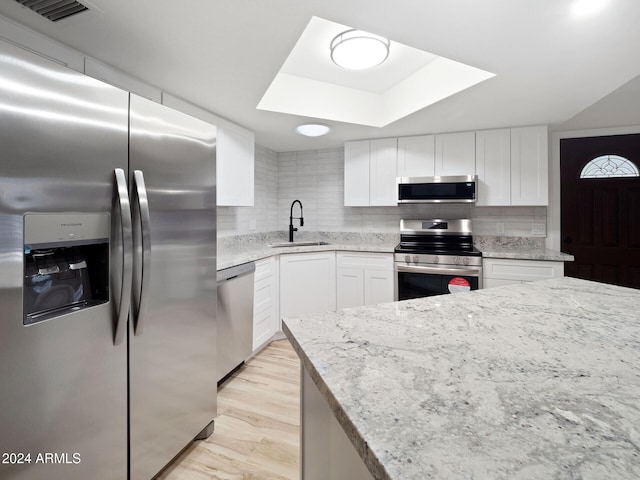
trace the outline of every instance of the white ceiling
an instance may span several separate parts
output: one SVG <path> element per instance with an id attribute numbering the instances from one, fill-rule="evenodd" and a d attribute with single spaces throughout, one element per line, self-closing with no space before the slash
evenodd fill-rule
<path id="1" fill-rule="evenodd" d="M 605 9 L 595 15 L 578 17 L 572 14 L 572 0 L 183 0 L 88 0 L 89 11 L 54 24 L 11 0 L 0 1 L 0 13 L 102 62 L 118 68 L 153 85 L 255 131 L 257 143 L 280 152 L 341 146 L 345 140 L 549 123 L 555 129 L 591 128 L 640 124 L 640 0 L 609 0 Z M 330 121 L 332 134 L 319 138 L 303 138 L 293 132 L 296 125 L 310 118 L 255 109 L 313 15 L 381 35 L 397 42 L 495 73 L 493 78 L 381 128 Z"/>
<path id="2" fill-rule="evenodd" d="M 494 74 L 416 49 L 394 41 L 390 41 L 390 53 L 386 61 L 376 67 L 357 71 L 344 69 L 334 64 L 330 57 L 328 47 L 337 36 L 350 29 L 350 27 L 313 16 L 307 26 L 258 105 L 259 109 L 368 126 L 383 127 L 439 101 L 494 76 Z"/>

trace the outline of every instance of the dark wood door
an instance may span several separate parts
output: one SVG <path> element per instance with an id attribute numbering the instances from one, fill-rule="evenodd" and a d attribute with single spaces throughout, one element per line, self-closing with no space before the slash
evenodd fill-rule
<path id="1" fill-rule="evenodd" d="M 640 177 L 580 178 L 583 168 L 593 159 L 603 156 L 614 155 L 623 157 L 640 168 L 640 134 L 564 139 L 560 143 L 561 186 L 561 234 L 563 251 L 574 255 L 575 262 L 565 262 L 565 275 L 619 285 L 640 288 Z"/>

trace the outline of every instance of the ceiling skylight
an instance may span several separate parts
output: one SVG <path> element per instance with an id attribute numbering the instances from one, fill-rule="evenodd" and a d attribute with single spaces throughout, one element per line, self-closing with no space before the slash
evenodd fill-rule
<path id="1" fill-rule="evenodd" d="M 258 109 L 322 119 L 379 127 L 383 127 L 397 120 L 494 76 L 492 73 L 392 41 L 389 47 L 389 55 L 382 64 L 365 70 L 347 70 L 336 65 L 331 58 L 331 41 L 352 27 L 332 22 L 313 16 L 306 28 L 259 103 Z"/>

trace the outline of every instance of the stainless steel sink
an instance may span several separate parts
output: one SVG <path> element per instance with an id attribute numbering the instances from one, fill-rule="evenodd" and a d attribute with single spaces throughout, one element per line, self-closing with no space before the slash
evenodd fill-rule
<path id="1" fill-rule="evenodd" d="M 329 242 L 319 241 L 296 241 L 292 242 L 288 242 L 272 243 L 266 245 L 273 248 L 284 247 L 289 247 L 310 246 L 314 246 L 329 245 Z"/>

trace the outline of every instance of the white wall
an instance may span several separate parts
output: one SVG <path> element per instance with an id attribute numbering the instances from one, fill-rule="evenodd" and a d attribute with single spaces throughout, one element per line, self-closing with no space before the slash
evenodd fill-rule
<path id="1" fill-rule="evenodd" d="M 330 231 L 398 233 L 400 218 L 473 218 L 475 235 L 497 235 L 500 223 L 504 229 L 503 236 L 545 236 L 532 234 L 532 225 L 541 224 L 546 231 L 547 207 L 479 207 L 464 205 L 404 205 L 396 207 L 344 207 L 343 194 L 344 183 L 343 174 L 344 153 L 342 148 L 298 152 L 278 153 L 256 145 L 256 188 L 255 207 L 218 207 L 218 231 L 220 236 L 226 236 L 282 230 L 286 230 L 289 222 L 290 207 L 293 200 L 298 199 L 303 203 L 305 224 L 299 232 Z M 299 212 L 296 205 L 293 216 Z"/>

